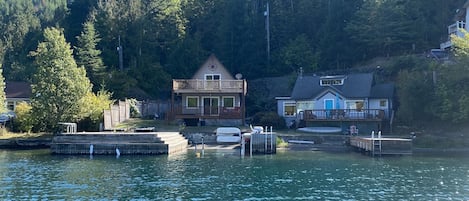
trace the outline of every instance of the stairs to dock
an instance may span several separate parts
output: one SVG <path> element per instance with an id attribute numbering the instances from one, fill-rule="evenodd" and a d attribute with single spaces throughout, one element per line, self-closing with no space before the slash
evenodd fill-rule
<path id="1" fill-rule="evenodd" d="M 188 140 L 180 134 L 176 132 L 160 132 L 159 131 L 158 136 L 168 147 L 168 154 L 179 152 L 186 150 L 188 145 Z"/>
<path id="2" fill-rule="evenodd" d="M 114 155 L 118 152 L 123 155 L 142 154 L 170 154 L 179 152 L 187 149 L 188 141 L 181 135 L 177 132 L 159 132 L 137 133 L 125 133 L 103 132 L 96 133 L 85 133 L 61 134 L 54 136 L 51 145 L 51 152 L 55 154 L 105 154 Z"/>

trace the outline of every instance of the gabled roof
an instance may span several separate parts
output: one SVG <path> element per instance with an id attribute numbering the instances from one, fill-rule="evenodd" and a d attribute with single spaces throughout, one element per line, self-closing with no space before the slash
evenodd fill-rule
<path id="1" fill-rule="evenodd" d="M 5 84 L 5 92 L 6 98 L 30 98 L 30 97 L 32 93 L 31 86 L 30 84 L 26 82 L 10 81 L 6 81 Z"/>
<path id="2" fill-rule="evenodd" d="M 331 90 L 338 93 L 346 98 L 368 98 L 370 97 L 387 95 L 390 93 L 387 90 L 390 90 L 390 86 L 386 85 L 381 86 L 377 85 L 377 87 L 372 90 L 373 84 L 373 73 L 359 73 L 357 74 L 351 74 L 343 76 L 344 80 L 342 85 L 321 86 L 320 81 L 322 77 L 314 75 L 310 76 L 304 76 L 298 77 L 292 92 L 291 97 L 296 100 L 317 98 L 318 95 L 327 90 Z M 382 92 L 383 89 L 387 89 L 386 92 Z M 392 93 L 394 89 L 392 86 Z M 393 97 L 392 96 L 385 96 L 387 97 Z"/>
<path id="3" fill-rule="evenodd" d="M 224 66 L 213 53 L 207 59 L 199 68 L 193 76 L 192 79 L 204 79 L 204 75 L 207 74 L 220 74 L 222 80 L 233 80 L 235 79 L 232 75 Z"/>

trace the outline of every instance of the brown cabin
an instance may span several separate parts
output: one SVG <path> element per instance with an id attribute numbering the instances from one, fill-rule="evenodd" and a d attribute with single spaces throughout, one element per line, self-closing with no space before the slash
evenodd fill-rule
<path id="1" fill-rule="evenodd" d="M 219 125 L 228 126 L 243 125 L 245 118 L 245 98 L 247 90 L 247 82 L 242 78 L 241 74 L 237 74 L 235 78 L 223 65 L 213 53 L 200 67 L 191 79 L 173 79 L 172 95 L 171 100 L 171 116 L 175 119 L 183 120 L 187 125 Z"/>

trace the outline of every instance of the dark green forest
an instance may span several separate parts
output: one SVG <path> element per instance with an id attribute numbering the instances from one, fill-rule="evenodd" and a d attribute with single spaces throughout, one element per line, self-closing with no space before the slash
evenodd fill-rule
<path id="1" fill-rule="evenodd" d="M 421 55 L 433 48 L 439 47 L 439 43 L 447 39 L 447 26 L 454 22 L 458 9 L 464 4 L 465 0 L 427 0 L 423 1 L 407 0 L 138 0 L 0 0 L 0 29 L 2 33 L 0 40 L 0 61 L 5 79 L 31 82 L 38 69 L 31 54 L 44 39 L 43 33 L 46 28 L 53 27 L 60 29 L 73 50 L 73 56 L 79 66 L 84 66 L 95 92 L 101 89 L 111 92 L 114 99 L 126 97 L 136 90 L 144 91 L 148 99 L 168 98 L 172 78 L 190 78 L 200 65 L 211 53 L 215 54 L 232 74 L 241 73 L 248 80 L 265 77 L 293 74 L 302 68 L 306 74 L 324 71 L 352 69 L 374 58 L 397 58 L 390 65 L 390 70 L 384 72 L 388 79 L 399 81 L 400 97 L 419 92 L 428 97 L 445 97 L 462 106 L 469 98 L 465 96 L 457 100 L 442 90 L 405 87 L 430 86 L 431 81 L 425 77 L 432 70 L 447 68 L 416 56 Z M 418 112 L 434 116 L 444 110 L 449 113 L 462 110 L 455 104 L 446 104 L 447 108 L 441 108 L 439 102 L 445 100 L 435 98 L 414 112 L 412 104 L 419 105 L 421 101 L 409 100 L 400 104 L 403 108 L 408 107 L 407 121 L 412 121 Z M 466 114 L 447 118 L 458 122 L 469 119 L 469 110 L 463 108 Z M 121 52 L 122 60 L 118 60 Z"/>

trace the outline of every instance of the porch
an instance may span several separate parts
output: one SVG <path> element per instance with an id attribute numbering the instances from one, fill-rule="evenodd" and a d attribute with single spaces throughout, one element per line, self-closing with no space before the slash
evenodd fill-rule
<path id="1" fill-rule="evenodd" d="M 243 117 L 241 107 L 218 107 L 214 106 L 198 107 L 193 107 L 189 108 L 181 106 L 178 106 L 174 107 L 174 117 L 177 119 L 194 119 L 198 118 L 209 119 L 242 119 Z"/>
<path id="2" fill-rule="evenodd" d="M 322 110 L 307 110 L 300 112 L 299 117 L 301 120 L 308 121 L 381 121 L 386 118 L 384 110 L 374 109 L 363 109 L 359 110 L 353 109 L 336 109 L 328 110 L 324 109 Z"/>

